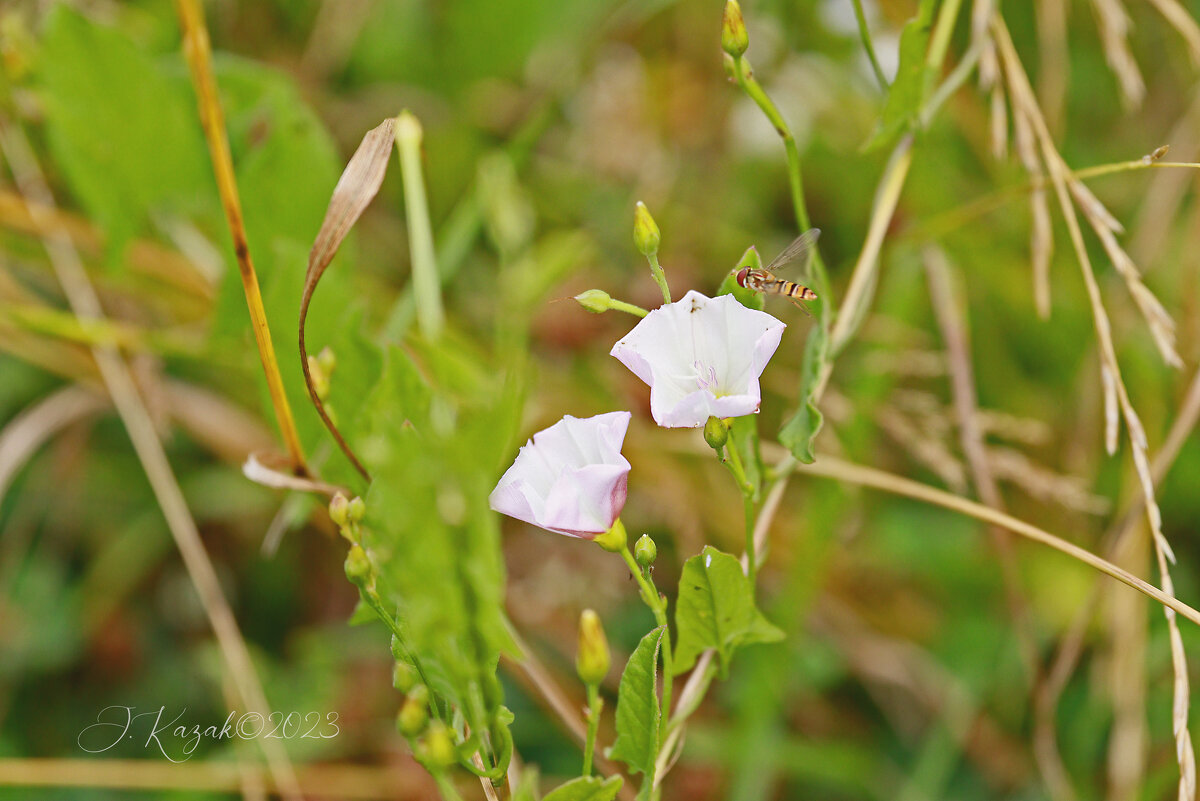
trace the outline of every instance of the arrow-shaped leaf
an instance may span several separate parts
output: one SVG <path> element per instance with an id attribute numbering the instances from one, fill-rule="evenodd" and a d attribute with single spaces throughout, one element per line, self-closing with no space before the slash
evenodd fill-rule
<path id="1" fill-rule="evenodd" d="M 779 641 L 785 634 L 768 621 L 755 606 L 752 587 L 737 558 L 706 545 L 701 554 L 686 560 L 680 581 L 680 588 L 676 611 L 678 640 L 672 667 L 676 675 L 690 669 L 704 650 L 715 649 L 719 655 L 722 678 L 727 674 L 729 660 L 737 649 L 747 644 Z"/>

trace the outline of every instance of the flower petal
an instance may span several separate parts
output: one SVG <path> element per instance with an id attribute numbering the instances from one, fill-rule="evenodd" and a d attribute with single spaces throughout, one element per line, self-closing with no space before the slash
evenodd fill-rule
<path id="1" fill-rule="evenodd" d="M 652 311 L 615 345 L 610 353 L 651 387 L 651 413 L 657 423 L 665 427 L 702 426 L 710 415 L 739 416 L 756 412 L 761 399 L 758 378 L 779 344 L 785 325 L 766 313 L 746 308 L 729 294 L 710 299 L 692 290 L 679 301 Z"/>
<path id="2" fill-rule="evenodd" d="M 619 515 L 625 502 L 630 463 L 619 453 L 631 418 L 630 412 L 622 411 L 581 419 L 568 416 L 537 434 L 521 448 L 512 466 L 506 471 L 489 497 L 491 509 L 543 528 L 572 536 L 591 538 L 608 530 Z"/>

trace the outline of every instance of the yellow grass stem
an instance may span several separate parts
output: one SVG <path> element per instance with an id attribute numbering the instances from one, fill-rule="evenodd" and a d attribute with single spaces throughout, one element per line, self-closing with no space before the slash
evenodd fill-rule
<path id="1" fill-rule="evenodd" d="M 256 273 L 250 255 L 224 120 L 211 63 L 211 50 L 202 7 L 199 0 L 177 0 L 176 5 L 184 37 L 184 50 L 197 95 L 202 125 L 211 156 L 217 185 L 232 237 L 237 261 L 254 333 L 276 418 L 295 471 L 302 475 L 307 473 L 307 466 L 293 416 L 288 402 L 273 345 Z"/>

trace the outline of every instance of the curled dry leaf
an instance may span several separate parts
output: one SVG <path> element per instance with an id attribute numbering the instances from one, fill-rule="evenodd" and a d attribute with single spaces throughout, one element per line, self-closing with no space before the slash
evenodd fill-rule
<path id="1" fill-rule="evenodd" d="M 311 399 L 323 422 L 347 457 L 362 476 L 369 481 L 370 475 L 344 439 L 328 414 L 314 387 L 305 340 L 305 323 L 311 298 L 318 282 L 350 230 L 377 193 L 383 180 L 395 137 L 395 118 L 389 118 L 367 133 L 346 167 L 334 190 L 325 216 L 310 253 L 301 303 L 299 323 L 299 349 L 305 382 Z"/>

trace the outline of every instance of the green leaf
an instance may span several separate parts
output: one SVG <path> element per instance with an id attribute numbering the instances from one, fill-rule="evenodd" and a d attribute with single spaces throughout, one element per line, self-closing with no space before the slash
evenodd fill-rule
<path id="1" fill-rule="evenodd" d="M 768 621 L 755 606 L 752 587 L 736 557 L 706 546 L 700 554 L 687 560 L 682 571 L 676 614 L 678 639 L 673 666 L 674 672 L 678 674 L 690 669 L 704 649 L 716 649 L 719 657 L 722 679 L 727 675 L 729 661 L 736 650 L 745 645 L 779 641 L 785 634 Z"/>
<path id="2" fill-rule="evenodd" d="M 717 295 L 731 294 L 743 305 L 749 308 L 761 311 L 765 308 L 765 297 L 762 293 L 741 287 L 736 280 L 736 273 L 744 267 L 752 269 L 762 269 L 762 262 L 756 248 L 752 246 L 748 248 L 734 268 L 725 276 L 717 291 Z"/>
<path id="3" fill-rule="evenodd" d="M 616 714 L 617 738 L 608 752 L 609 758 L 625 762 L 633 773 L 644 772 L 648 781 L 652 781 L 655 761 L 658 753 L 661 712 L 656 690 L 658 653 L 667 627 L 661 625 L 644 636 L 629 659 L 620 682 Z"/>
<path id="4" fill-rule="evenodd" d="M 752 499 L 757 501 L 760 494 L 764 472 L 757 429 L 757 419 L 755 415 L 745 415 L 732 419 L 731 424 L 731 435 L 730 442 L 736 445 L 746 475 L 746 479 L 753 488 Z"/>
<path id="5" fill-rule="evenodd" d="M 802 364 L 799 397 L 799 406 L 796 412 L 782 427 L 779 434 L 779 442 L 787 447 L 799 462 L 810 465 L 815 459 L 813 443 L 823 424 L 823 415 L 814 402 L 814 395 L 820 375 L 828 358 L 827 335 L 825 328 L 819 325 L 812 328 L 807 339 Z"/>
<path id="6" fill-rule="evenodd" d="M 167 58 L 173 64 L 161 64 L 138 47 L 123 32 L 94 22 L 65 4 L 55 4 L 48 14 L 41 43 L 38 78 L 48 140 L 56 165 L 61 168 L 75 197 L 108 234 L 110 254 L 117 255 L 129 238 L 147 228 L 153 213 L 186 214 L 206 205 L 216 210 L 209 158 L 201 134 L 195 98 L 175 52 Z"/>
<path id="7" fill-rule="evenodd" d="M 552 791 L 544 797 L 543 801 L 611 801 L 615 798 L 623 783 L 623 779 L 619 776 L 613 776 L 607 779 L 602 779 L 598 777 L 580 777 L 567 782 Z"/>
<path id="8" fill-rule="evenodd" d="M 864 146 L 863 151 L 870 151 L 888 146 L 903 133 L 911 129 L 928 92 L 931 76 L 925 61 L 932 28 L 935 0 L 921 0 L 916 16 L 906 23 L 901 34 L 899 48 L 899 62 L 895 79 L 892 84 L 880 119 L 872 136 Z"/>

